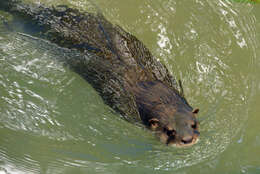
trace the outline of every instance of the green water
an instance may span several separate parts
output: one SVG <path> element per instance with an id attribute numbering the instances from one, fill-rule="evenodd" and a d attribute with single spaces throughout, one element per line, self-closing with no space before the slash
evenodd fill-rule
<path id="1" fill-rule="evenodd" d="M 118 24 L 136 36 L 145 43 L 154 55 L 164 63 L 177 79 L 182 79 L 186 97 L 192 106 L 201 108 L 199 116 L 201 134 L 199 142 L 194 146 L 187 148 L 166 147 L 159 142 L 151 132 L 142 127 L 128 123 L 106 105 L 92 87 L 77 74 L 73 72 L 63 65 L 62 60 L 67 57 L 80 56 L 75 52 L 71 52 L 45 41 L 19 33 L 10 31 L 1 23 L 0 28 L 0 174 L 29 174 L 47 174 L 116 173 L 164 173 L 187 174 L 260 174 L 260 106 L 260 49 L 260 4 L 235 2 L 222 0 L 154 0 L 140 1 L 99 0 L 95 2 L 97 6 L 111 22 Z M 65 1 L 39 0 L 47 4 L 66 4 L 82 10 L 92 9 L 88 1 L 82 0 Z M 11 17 L 8 13 L 0 12 L 0 19 L 7 19 Z"/>

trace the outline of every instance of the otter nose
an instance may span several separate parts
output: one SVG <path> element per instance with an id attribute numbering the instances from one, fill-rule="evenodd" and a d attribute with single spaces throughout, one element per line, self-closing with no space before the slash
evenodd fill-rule
<path id="1" fill-rule="evenodd" d="M 187 135 L 183 137 L 181 141 L 183 142 L 181 143 L 187 144 L 191 143 L 193 139 L 194 138 L 190 135 Z"/>

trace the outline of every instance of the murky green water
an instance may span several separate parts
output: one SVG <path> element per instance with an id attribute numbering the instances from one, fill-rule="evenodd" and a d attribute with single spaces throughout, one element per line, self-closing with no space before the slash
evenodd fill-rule
<path id="1" fill-rule="evenodd" d="M 214 0 L 169 0 L 125 1 L 99 0 L 95 2 L 100 9 L 111 22 L 118 24 L 136 36 L 146 44 L 154 55 L 164 62 L 177 79 L 182 79 L 186 97 L 192 106 L 201 108 L 199 116 L 201 133 L 200 141 L 194 146 L 187 148 L 177 148 L 164 146 L 154 137 L 152 133 L 142 127 L 131 124 L 122 119 L 106 105 L 92 87 L 77 74 L 71 71 L 62 64 L 62 60 L 67 57 L 78 56 L 77 53 L 62 49 L 48 42 L 11 31 L 0 25 L 0 174 L 12 173 L 60 173 L 64 174 L 85 173 L 138 173 L 219 174 L 255 174 L 260 173 L 260 119 L 259 115 L 260 95 L 260 48 L 260 4 L 246 3 L 238 3 L 234 1 Z M 89 3 L 84 0 L 63 1 L 59 0 L 54 3 L 68 4 L 83 10 L 89 9 Z M 1 19 L 10 17 L 8 13 L 0 12 Z M 48 0 L 40 1 L 49 4 L 54 2 Z"/>

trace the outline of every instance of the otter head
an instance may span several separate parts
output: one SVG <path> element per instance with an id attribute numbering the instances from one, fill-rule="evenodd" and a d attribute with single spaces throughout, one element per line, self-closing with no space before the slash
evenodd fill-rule
<path id="1" fill-rule="evenodd" d="M 135 91 L 136 101 L 141 118 L 144 124 L 156 132 L 162 142 L 168 145 L 184 146 L 188 146 L 194 144 L 198 140 L 199 134 L 199 126 L 195 116 L 199 113 L 199 109 L 195 109 L 193 110 L 184 97 L 178 91 L 173 88 L 166 85 L 159 81 L 153 81 L 151 82 L 143 82 L 138 84 L 138 88 Z"/>
<path id="2" fill-rule="evenodd" d="M 180 147 L 189 146 L 195 144 L 197 141 L 200 133 L 199 132 L 199 125 L 197 120 L 196 119 L 196 115 L 198 114 L 199 110 L 200 109 L 196 109 L 192 111 L 182 110 L 179 111 L 174 109 L 168 109 L 172 107 L 167 106 L 169 107 L 164 107 L 162 108 L 166 108 L 160 112 L 156 112 L 157 115 L 149 119 L 147 124 L 149 128 L 155 131 L 159 138 L 161 142 L 162 142 L 168 145 L 174 145 Z"/>

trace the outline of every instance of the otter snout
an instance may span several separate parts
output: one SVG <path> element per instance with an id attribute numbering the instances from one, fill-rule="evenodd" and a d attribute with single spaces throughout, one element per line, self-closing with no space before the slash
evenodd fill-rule
<path id="1" fill-rule="evenodd" d="M 197 140 L 200 134 L 197 130 L 194 130 L 192 135 L 187 135 L 182 137 L 181 139 L 181 143 L 184 145 L 194 145 L 192 144 L 196 143 Z"/>

